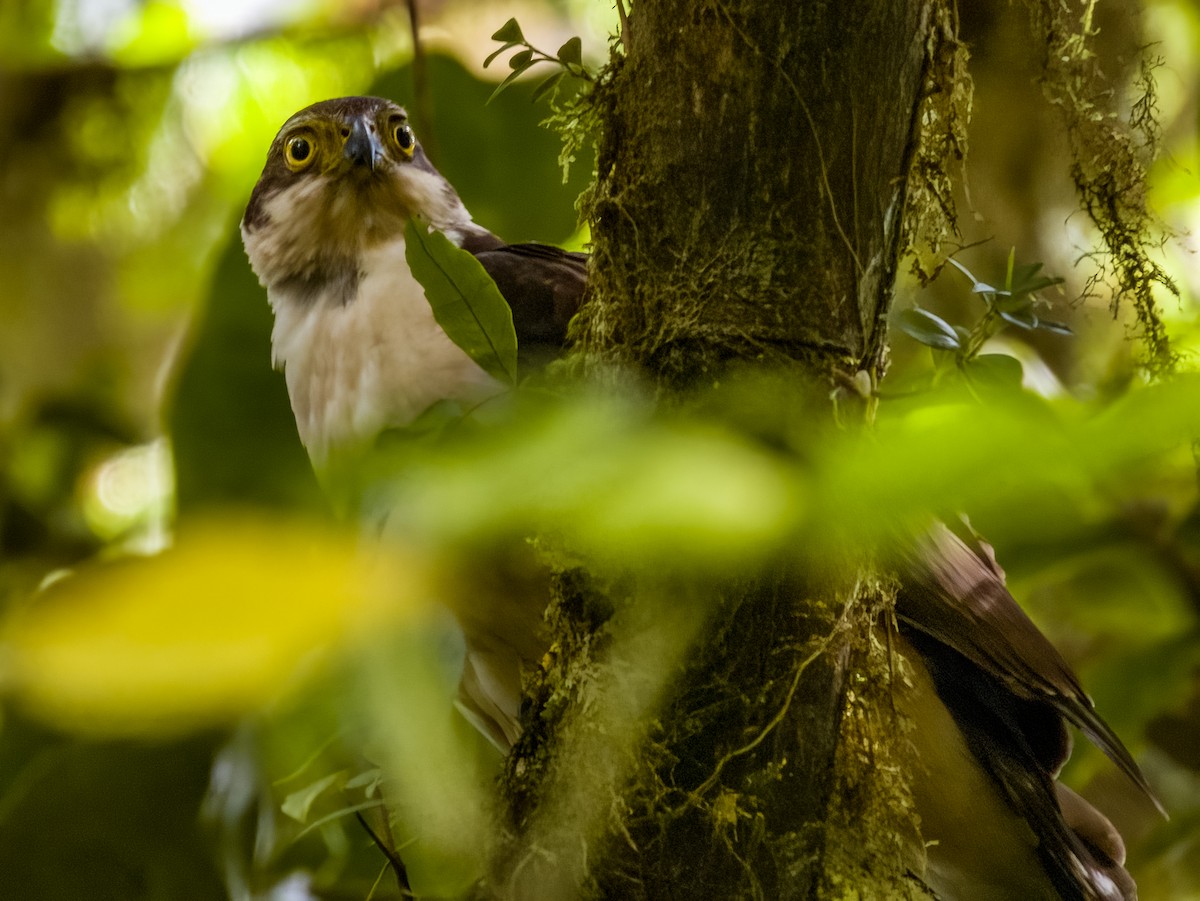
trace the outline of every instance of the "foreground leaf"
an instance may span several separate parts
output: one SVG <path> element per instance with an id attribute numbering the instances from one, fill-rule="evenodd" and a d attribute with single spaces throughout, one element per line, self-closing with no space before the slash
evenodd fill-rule
<path id="1" fill-rule="evenodd" d="M 225 516 L 182 531 L 174 547 L 158 555 L 88 568 L 53 585 L 28 609 L 4 622 L 0 635 L 4 664 L 0 685 L 32 713 L 60 727 L 101 735 L 167 735 L 219 724 L 272 702 L 318 667 L 331 650 L 376 628 L 380 622 L 418 610 L 425 582 L 415 566 L 385 573 L 366 559 L 354 540 L 318 527 L 280 520 L 257 520 Z M 392 606 L 389 597 L 400 597 L 404 604 Z"/>
<path id="2" fill-rule="evenodd" d="M 425 290 L 436 320 L 453 342 L 461 348 L 484 370 L 502 382 L 515 385 L 517 371 L 517 341 L 511 310 L 488 273 L 472 254 L 456 246 L 440 232 L 426 230 L 423 225 L 410 221 L 406 229 L 406 258 L 413 275 Z"/>

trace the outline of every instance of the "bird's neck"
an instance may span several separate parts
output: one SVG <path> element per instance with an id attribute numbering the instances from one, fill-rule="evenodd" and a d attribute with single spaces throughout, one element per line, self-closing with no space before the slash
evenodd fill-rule
<path id="1" fill-rule="evenodd" d="M 500 385 L 454 344 L 437 324 L 423 290 L 407 266 L 403 236 L 363 251 L 353 268 L 344 267 L 318 278 L 293 278 L 267 287 L 275 318 L 272 343 L 275 364 L 284 371 L 300 436 L 319 468 L 334 450 L 367 444 L 384 428 L 403 427 L 441 399 L 474 403 L 496 393 Z"/>

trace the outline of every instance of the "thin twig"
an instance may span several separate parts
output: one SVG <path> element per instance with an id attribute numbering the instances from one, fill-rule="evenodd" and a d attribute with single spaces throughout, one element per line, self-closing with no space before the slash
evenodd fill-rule
<path id="1" fill-rule="evenodd" d="M 355 811 L 355 817 L 368 834 L 374 843 L 387 860 L 396 876 L 400 892 L 403 897 L 416 897 L 412 891 L 407 875 L 406 867 L 398 855 L 391 849 L 390 844 L 384 842 L 359 811 Z"/>

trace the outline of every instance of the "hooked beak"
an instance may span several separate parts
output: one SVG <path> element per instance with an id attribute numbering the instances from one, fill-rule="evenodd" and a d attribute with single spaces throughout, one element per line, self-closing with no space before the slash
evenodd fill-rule
<path id="1" fill-rule="evenodd" d="M 353 121 L 350 133 L 345 142 L 343 154 L 345 159 L 351 162 L 353 166 L 365 165 L 370 171 L 375 171 L 377 160 L 381 157 L 382 150 L 378 138 L 373 129 L 369 128 L 365 118 L 359 117 Z"/>

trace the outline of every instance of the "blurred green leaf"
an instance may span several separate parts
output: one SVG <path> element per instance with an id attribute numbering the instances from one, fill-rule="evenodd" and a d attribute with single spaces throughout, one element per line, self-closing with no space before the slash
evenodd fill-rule
<path id="1" fill-rule="evenodd" d="M 984 390 L 1017 391 L 1022 387 L 1023 369 L 1019 360 L 1006 354 L 981 354 L 964 363 L 963 372 L 972 384 Z"/>
<path id="2" fill-rule="evenodd" d="M 515 385 L 517 376 L 517 341 L 511 310 L 494 282 L 473 254 L 458 247 L 438 231 L 427 231 L 423 224 L 411 220 L 406 227 L 406 258 L 413 275 L 424 289 L 436 320 L 453 342 L 461 348 L 485 371 L 508 385 Z"/>
<path id="3" fill-rule="evenodd" d="M 40 730 L 8 710 L 0 737 L 0 897 L 23 901 L 63 901 L 77 898 L 92 901 L 212 901 L 225 898 L 227 888 L 197 814 L 208 783 L 215 736 L 202 735 L 171 743 L 125 742 L 82 743 Z"/>
<path id="4" fill-rule="evenodd" d="M 7 618 L 0 632 L 6 659 L 0 687 L 33 713 L 62 727 L 99 735 L 171 735 L 228 722 L 281 696 L 329 653 L 381 623 L 424 610 L 426 590 L 421 567 L 413 560 L 393 572 L 399 548 L 385 560 L 365 560 L 354 537 L 295 521 L 228 515 L 182 528 L 174 547 L 160 554 L 87 568 L 54 584 L 27 609 Z"/>
<path id="5" fill-rule="evenodd" d="M 284 813 L 301 823 L 307 823 L 310 809 L 315 801 L 328 790 L 346 781 L 346 771 L 342 770 L 323 777 L 288 795 L 282 803 L 281 808 Z"/>

